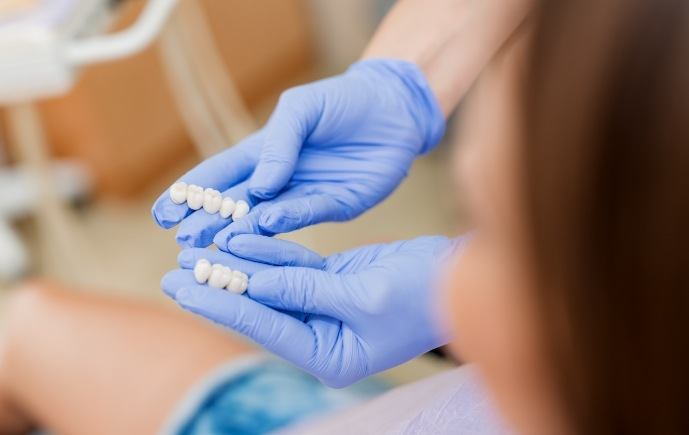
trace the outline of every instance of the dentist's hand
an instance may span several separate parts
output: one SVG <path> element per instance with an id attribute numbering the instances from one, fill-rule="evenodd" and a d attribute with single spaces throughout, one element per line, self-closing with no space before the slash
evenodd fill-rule
<path id="1" fill-rule="evenodd" d="M 438 236 L 364 247 L 325 258 L 294 243 L 257 235 L 240 235 L 230 241 L 229 247 L 234 255 L 207 249 L 187 249 L 180 254 L 180 269 L 168 273 L 162 281 L 163 289 L 185 309 L 205 317 L 249 337 L 268 350 L 295 364 L 331 386 L 342 387 L 411 359 L 448 341 L 448 335 L 439 319 L 436 287 L 439 267 L 458 242 Z M 196 284 L 191 270 L 199 257 L 245 271 L 251 276 L 247 295 L 242 296 Z"/>
<path id="2" fill-rule="evenodd" d="M 182 177 L 182 181 L 220 190 L 233 189 L 228 195 L 234 194 L 236 199 L 247 199 L 255 205 L 247 217 L 228 225 L 225 219 L 200 211 L 192 213 L 185 205 L 174 205 L 165 192 L 153 207 L 154 218 L 162 227 L 169 228 L 181 222 L 177 241 L 188 247 L 204 247 L 213 242 L 226 251 L 228 241 L 237 234 L 250 233 L 269 235 L 291 231 L 321 222 L 349 220 L 374 206 L 392 192 L 406 175 L 415 157 L 437 145 L 444 132 L 445 122 L 443 114 L 422 73 L 414 64 L 405 61 L 377 59 L 358 62 L 341 75 L 288 90 L 282 96 L 271 118 L 262 130 L 236 146 L 207 160 Z"/>

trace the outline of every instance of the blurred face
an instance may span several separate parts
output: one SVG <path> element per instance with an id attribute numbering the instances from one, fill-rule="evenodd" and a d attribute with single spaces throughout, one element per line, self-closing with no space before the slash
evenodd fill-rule
<path id="1" fill-rule="evenodd" d="M 525 247 L 523 213 L 520 198 L 518 102 L 517 85 L 524 61 L 525 41 L 519 41 L 490 66 L 473 92 L 463 124 L 463 135 L 456 159 L 456 172 L 459 184 L 468 198 L 476 230 L 474 239 L 457 260 L 447 290 L 451 320 L 456 339 L 453 348 L 460 358 L 476 363 L 497 405 L 508 425 L 522 433 L 563 433 L 557 417 L 555 396 L 549 383 L 548 371 L 542 359 L 535 313 L 530 293 L 533 266 L 530 262 Z"/>

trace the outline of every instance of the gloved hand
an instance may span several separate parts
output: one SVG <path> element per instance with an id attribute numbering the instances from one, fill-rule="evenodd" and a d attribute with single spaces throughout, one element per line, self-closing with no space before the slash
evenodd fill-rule
<path id="1" fill-rule="evenodd" d="M 341 75 L 288 90 L 282 96 L 271 118 L 262 130 L 237 146 L 242 150 L 235 152 L 234 147 L 209 159 L 180 179 L 186 182 L 222 190 L 234 187 L 233 193 L 255 205 L 249 215 L 237 222 L 229 224 L 223 218 L 200 211 L 190 214 L 186 205 L 176 205 L 170 201 L 166 191 L 154 205 L 153 214 L 160 225 L 169 228 L 183 220 L 178 232 L 178 241 L 184 246 L 206 247 L 213 241 L 223 250 L 227 250 L 227 243 L 235 234 L 250 233 L 269 235 L 287 232 L 325 221 L 341 221 L 351 219 L 378 203 L 393 191 L 406 175 L 414 159 L 437 144 L 444 133 L 445 122 L 439 106 L 421 72 L 414 64 L 405 61 L 377 59 L 358 62 Z"/>
<path id="2" fill-rule="evenodd" d="M 168 273 L 161 282 L 164 291 L 186 309 L 246 335 L 262 346 L 314 375 L 330 386 L 342 387 L 368 376 L 397 365 L 448 342 L 448 335 L 439 318 L 436 294 L 437 269 L 458 243 L 444 237 L 424 237 L 409 241 L 372 245 L 323 258 L 319 255 L 294 243 L 257 235 L 239 235 L 230 241 L 229 248 L 233 254 L 199 248 L 184 250 L 179 257 L 180 269 Z M 199 257 L 242 270 L 251 276 L 247 295 L 240 296 L 195 283 L 192 269 Z"/>

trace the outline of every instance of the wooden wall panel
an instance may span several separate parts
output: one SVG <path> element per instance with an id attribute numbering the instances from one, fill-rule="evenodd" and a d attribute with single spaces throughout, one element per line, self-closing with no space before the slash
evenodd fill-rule
<path id="1" fill-rule="evenodd" d="M 68 95 L 40 103 L 40 108 L 54 154 L 80 160 L 93 173 L 98 191 L 105 195 L 124 196 L 134 194 L 181 157 L 192 152 L 190 141 L 175 107 L 155 49 L 150 49 L 132 58 L 90 67 L 81 73 L 77 85 Z M 301 0 L 262 0 L 257 2 L 238 0 L 204 0 L 203 4 L 223 58 L 242 95 L 250 105 L 275 92 L 296 76 L 310 67 L 312 52 L 306 12 Z M 126 2 L 120 28 L 132 21 L 140 9 L 142 2 Z"/>

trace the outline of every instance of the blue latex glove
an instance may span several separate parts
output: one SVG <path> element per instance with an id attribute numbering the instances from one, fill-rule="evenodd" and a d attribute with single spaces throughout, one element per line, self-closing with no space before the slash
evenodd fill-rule
<path id="1" fill-rule="evenodd" d="M 233 193 L 255 205 L 249 215 L 239 221 L 227 225 L 228 220 L 200 211 L 191 214 L 186 206 L 172 203 L 165 192 L 153 207 L 154 217 L 161 226 L 169 228 L 184 220 L 178 231 L 178 242 L 184 246 L 206 247 L 213 241 L 223 250 L 227 250 L 227 243 L 235 234 L 250 233 L 269 235 L 287 232 L 320 222 L 349 220 L 367 210 L 385 198 L 399 185 L 416 157 L 436 145 L 444 133 L 445 123 L 443 115 L 422 73 L 414 64 L 404 61 L 379 59 L 358 62 L 341 75 L 288 90 L 282 96 L 271 118 L 262 130 L 237 146 L 207 160 L 180 179 L 185 182 L 223 190 L 233 187 Z"/>
<path id="2" fill-rule="evenodd" d="M 404 362 L 448 342 L 448 335 L 439 320 L 436 289 L 437 269 L 457 243 L 444 237 L 424 237 L 413 240 L 367 246 L 324 258 L 313 252 L 294 243 L 257 235 L 239 235 L 230 242 L 230 249 L 236 256 L 215 250 L 194 248 L 183 251 L 179 257 L 180 269 L 168 273 L 162 280 L 163 290 L 186 309 L 246 335 L 262 346 L 314 375 L 330 386 L 341 387 Z M 247 296 L 241 296 L 195 283 L 191 269 L 199 257 L 242 270 L 251 275 Z M 251 260 L 283 265 L 287 267 L 269 265 Z"/>

